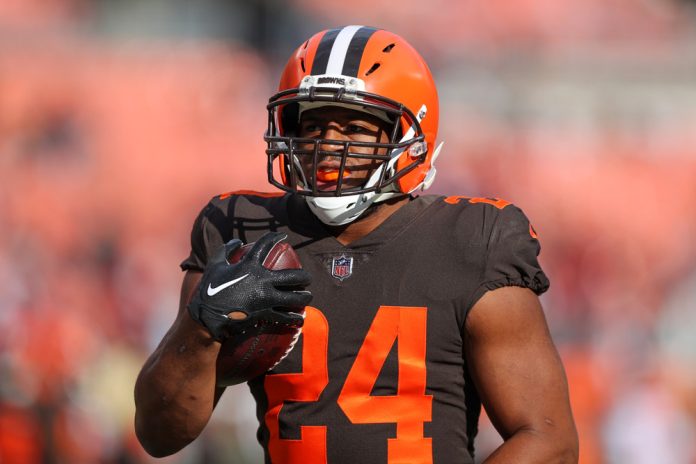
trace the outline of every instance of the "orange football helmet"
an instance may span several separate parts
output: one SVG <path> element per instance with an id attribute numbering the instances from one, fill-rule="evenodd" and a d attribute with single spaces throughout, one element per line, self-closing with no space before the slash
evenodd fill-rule
<path id="1" fill-rule="evenodd" d="M 317 33 L 299 47 L 289 59 L 282 74 L 278 92 L 268 100 L 268 128 L 264 138 L 267 144 L 269 182 L 280 189 L 308 196 L 308 203 L 324 222 L 331 224 L 344 224 L 357 218 L 371 203 L 429 187 L 436 172 L 432 164 L 438 152 L 435 146 L 439 114 L 437 91 L 430 70 L 421 56 L 401 37 L 385 30 L 361 26 L 348 26 Z M 312 105 L 335 105 L 368 112 L 394 124 L 389 143 L 348 142 L 335 140 L 299 138 L 296 133 L 301 110 Z M 341 179 L 346 161 L 352 155 L 350 146 L 375 147 L 373 158 L 383 162 L 361 187 L 344 188 Z M 338 155 L 342 157 L 339 178 L 335 189 L 330 191 L 319 190 L 314 182 L 318 157 Z M 313 160 L 315 173 L 303 173 L 300 160 Z M 336 148 L 330 152 L 321 151 L 327 144 Z M 327 219 L 320 214 L 335 209 Z"/>

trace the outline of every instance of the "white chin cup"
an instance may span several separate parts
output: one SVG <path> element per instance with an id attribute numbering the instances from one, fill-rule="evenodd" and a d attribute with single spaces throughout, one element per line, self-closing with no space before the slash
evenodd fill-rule
<path id="1" fill-rule="evenodd" d="M 331 226 L 338 226 L 347 224 L 354 221 L 370 207 L 374 203 L 386 200 L 397 195 L 395 192 L 381 193 L 370 192 L 368 193 L 337 197 L 318 197 L 306 196 L 306 201 L 310 209 L 315 215 L 320 220 L 325 224 Z"/>
<path id="2" fill-rule="evenodd" d="M 356 219 L 373 203 L 374 193 L 352 195 L 339 197 L 317 197 L 307 196 L 306 200 L 309 207 L 312 211 L 324 224 L 332 226 L 338 226 L 350 223 Z"/>

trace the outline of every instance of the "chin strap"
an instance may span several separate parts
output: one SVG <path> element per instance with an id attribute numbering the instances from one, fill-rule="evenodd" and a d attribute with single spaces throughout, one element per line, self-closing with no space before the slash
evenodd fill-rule
<path id="1" fill-rule="evenodd" d="M 307 196 L 306 199 L 308 205 L 314 214 L 325 224 L 332 226 L 338 226 L 347 224 L 355 220 L 367 210 L 372 204 L 384 201 L 400 194 L 396 189 L 395 184 L 391 184 L 384 189 L 387 190 L 379 193 L 374 192 L 336 197 L 317 197 Z M 385 169 L 389 172 L 398 158 L 403 152 L 402 151 L 385 164 L 382 164 L 370 177 L 365 184 L 366 189 L 372 187 L 382 178 L 382 173 Z"/>
<path id="2" fill-rule="evenodd" d="M 371 192 L 369 193 L 337 197 L 316 197 L 306 196 L 306 201 L 310 209 L 318 219 L 327 225 L 334 226 L 344 225 L 354 221 L 359 217 L 374 203 L 383 201 L 399 194 L 395 192 L 378 194 Z"/>
<path id="3" fill-rule="evenodd" d="M 422 183 L 415 187 L 410 193 L 419 189 L 423 191 L 429 188 L 432 184 L 434 180 L 437 173 L 437 170 L 434 164 L 445 142 L 441 142 L 437 147 L 434 152 L 431 161 L 431 167 Z"/>

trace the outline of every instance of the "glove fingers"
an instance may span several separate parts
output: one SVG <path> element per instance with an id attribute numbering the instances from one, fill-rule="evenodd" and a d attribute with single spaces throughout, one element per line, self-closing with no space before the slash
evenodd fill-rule
<path id="1" fill-rule="evenodd" d="M 241 247 L 243 243 L 241 240 L 236 239 L 232 239 L 217 249 L 211 260 L 211 263 L 219 263 L 227 261 L 228 257 L 237 249 Z"/>
<path id="2" fill-rule="evenodd" d="M 260 325 L 269 326 L 279 326 L 302 327 L 304 322 L 304 318 L 301 313 L 284 310 L 270 309 L 265 309 L 251 314 L 247 319 L 240 321 L 229 321 L 228 326 L 235 332 L 239 332 L 243 330 L 255 328 Z"/>
<path id="3" fill-rule="evenodd" d="M 256 241 L 253 247 L 247 254 L 245 258 L 253 260 L 262 263 L 265 259 L 274 245 L 288 237 L 287 234 L 276 232 L 268 232 Z"/>
<path id="4" fill-rule="evenodd" d="M 310 273 L 302 269 L 289 269 L 283 270 L 272 271 L 273 285 L 276 287 L 305 287 L 311 283 L 311 277 Z"/>
<path id="5" fill-rule="evenodd" d="M 301 308 L 307 305 L 312 300 L 313 296 L 310 291 L 302 290 L 290 291 L 274 290 L 271 294 L 271 301 L 273 301 L 274 307 L 291 308 Z"/>
<path id="6" fill-rule="evenodd" d="M 297 291 L 293 291 L 293 297 L 297 302 L 296 304 L 292 304 L 293 307 L 303 307 L 309 304 L 313 298 L 312 293 L 306 290 L 301 290 Z"/>
<path id="7" fill-rule="evenodd" d="M 294 312 L 279 310 L 272 310 L 267 314 L 267 318 L 274 323 L 287 326 L 296 327 L 303 327 L 304 319 L 302 315 Z"/>
<path id="8" fill-rule="evenodd" d="M 238 249 L 243 245 L 242 241 L 238 239 L 233 239 L 229 241 L 224 245 L 224 258 L 229 264 L 229 257 Z"/>

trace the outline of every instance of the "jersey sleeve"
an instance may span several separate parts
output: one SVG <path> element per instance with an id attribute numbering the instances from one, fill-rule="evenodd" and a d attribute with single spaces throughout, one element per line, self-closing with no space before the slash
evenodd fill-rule
<path id="1" fill-rule="evenodd" d="M 549 281 L 538 261 L 538 257 L 541 247 L 535 232 L 525 214 L 517 207 L 510 204 L 500 210 L 492 227 L 488 242 L 485 262 L 482 270 L 480 282 L 472 297 L 470 308 L 487 291 L 506 286 L 516 286 L 528 288 L 540 295 L 549 288 Z"/>
<path id="2" fill-rule="evenodd" d="M 204 271 L 209 258 L 221 245 L 236 237 L 246 243 L 252 242 L 270 230 L 277 230 L 281 225 L 286 223 L 286 194 L 267 193 L 242 190 L 214 196 L 201 211 L 194 222 L 191 234 L 191 250 L 189 256 L 181 262 L 180 266 L 182 270 Z"/>
<path id="3" fill-rule="evenodd" d="M 188 257 L 181 262 L 180 266 L 182 270 L 186 271 L 190 270 L 203 272 L 207 263 L 210 251 L 216 249 L 220 244 L 224 243 L 222 235 L 211 219 L 216 209 L 211 200 L 201 211 L 194 222 L 191 234 L 191 251 Z"/>

